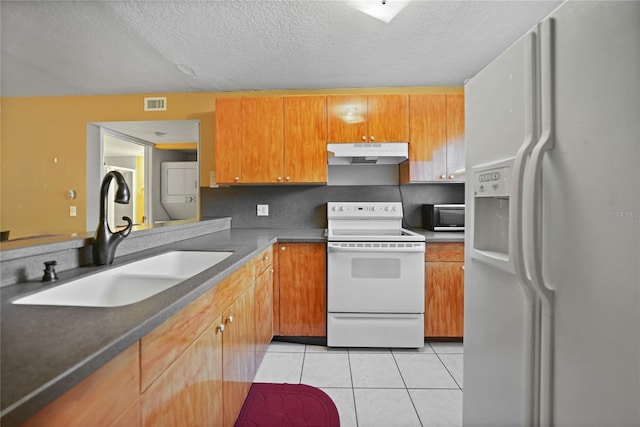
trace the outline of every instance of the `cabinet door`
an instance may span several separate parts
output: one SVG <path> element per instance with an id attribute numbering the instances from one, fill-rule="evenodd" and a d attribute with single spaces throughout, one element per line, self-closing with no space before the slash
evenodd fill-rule
<path id="1" fill-rule="evenodd" d="M 179 425 L 200 426 L 222 426 L 222 338 L 223 334 L 218 327 L 223 319 L 218 318 L 215 323 L 204 332 L 148 389 L 142 396 L 142 426 L 175 426 Z"/>
<path id="2" fill-rule="evenodd" d="M 256 279 L 254 293 L 255 291 L 255 324 L 256 338 L 255 369 L 257 370 L 273 337 L 273 268 L 268 268 Z"/>
<path id="3" fill-rule="evenodd" d="M 284 336 L 326 336 L 326 248 L 324 244 L 280 244 L 279 259 L 280 291 L 280 334 Z"/>
<path id="4" fill-rule="evenodd" d="M 216 182 L 225 184 L 242 182 L 241 165 L 242 154 L 241 150 L 242 142 L 242 121 L 241 98 L 216 98 L 215 156 Z"/>
<path id="5" fill-rule="evenodd" d="M 425 281 L 426 285 L 425 294 L 425 337 L 463 337 L 464 291 L 464 281 L 463 262 L 425 262 Z"/>
<path id="6" fill-rule="evenodd" d="M 327 112 L 328 142 L 361 142 L 368 141 L 367 106 L 367 95 L 336 95 L 334 96 L 327 96 Z"/>
<path id="7" fill-rule="evenodd" d="M 211 321 L 214 316 L 212 306 L 217 299 L 214 291 L 209 291 L 164 322 L 140 340 L 140 365 L 141 391 L 146 390 L 163 372 L 167 370 L 184 351 L 205 331 L 211 326 Z M 222 282 L 215 291 L 227 286 Z"/>
<path id="8" fill-rule="evenodd" d="M 446 137 L 447 145 L 447 181 L 455 181 L 464 182 L 465 178 L 465 138 L 464 115 L 464 94 L 446 94 L 447 114 L 447 133 Z"/>
<path id="9" fill-rule="evenodd" d="M 27 420 L 22 426 L 107 426 L 119 419 L 120 415 L 130 411 L 130 406 L 139 398 L 139 345 L 137 342 L 120 354 Z"/>
<path id="10" fill-rule="evenodd" d="M 410 181 L 414 182 L 427 181 L 446 181 L 447 129 L 447 95 L 441 94 L 416 94 L 410 96 L 410 122 L 409 155 Z"/>
<path id="11" fill-rule="evenodd" d="M 255 372 L 255 355 L 254 286 L 252 285 L 238 297 L 232 305 L 223 314 L 225 325 L 223 336 L 223 394 L 224 426 L 233 426 L 251 385 Z"/>
<path id="12" fill-rule="evenodd" d="M 242 183 L 274 183 L 283 181 L 283 163 L 284 159 L 283 148 L 283 97 L 261 97 L 259 98 L 242 98 Z"/>
<path id="13" fill-rule="evenodd" d="M 407 142 L 409 139 L 409 95 L 399 94 L 401 95 L 372 95 L 368 96 L 368 142 Z"/>
<path id="14" fill-rule="evenodd" d="M 298 97 L 284 97 L 284 178 L 286 182 L 305 183 L 323 183 L 327 181 L 327 154 L 326 145 L 327 139 L 326 96 L 302 96 Z"/>

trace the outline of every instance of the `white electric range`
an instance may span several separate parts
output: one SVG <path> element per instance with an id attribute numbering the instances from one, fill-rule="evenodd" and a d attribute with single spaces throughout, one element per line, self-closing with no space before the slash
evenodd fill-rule
<path id="1" fill-rule="evenodd" d="M 339 347 L 398 347 L 417 348 L 424 346 L 424 265 L 425 237 L 402 227 L 403 210 L 401 202 L 328 202 L 327 207 L 328 228 L 327 235 L 327 345 Z"/>

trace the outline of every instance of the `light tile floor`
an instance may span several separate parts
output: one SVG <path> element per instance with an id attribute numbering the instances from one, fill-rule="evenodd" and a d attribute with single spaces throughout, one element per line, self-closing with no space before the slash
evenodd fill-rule
<path id="1" fill-rule="evenodd" d="M 462 343 L 429 342 L 421 349 L 337 349 L 320 346 L 279 342 L 273 341 L 270 346 L 256 375 L 254 382 L 301 383 L 320 388 L 330 396 L 335 403 L 340 416 L 341 427 L 377 427 L 444 426 L 449 427 L 462 425 L 462 390 L 463 384 L 462 371 L 463 349 Z"/>

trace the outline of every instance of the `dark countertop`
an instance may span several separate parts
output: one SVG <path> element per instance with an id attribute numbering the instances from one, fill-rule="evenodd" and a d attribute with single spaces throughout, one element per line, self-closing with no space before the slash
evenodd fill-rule
<path id="1" fill-rule="evenodd" d="M 325 242 L 325 229 L 229 229 L 115 258 L 114 265 L 107 267 L 88 266 L 61 272 L 55 286 L 74 279 L 172 250 L 234 251 L 233 255 L 203 272 L 175 286 L 145 300 L 125 306 L 109 308 L 14 305 L 10 303 L 19 297 L 48 288 L 53 285 L 32 281 L 0 288 L 1 323 L 0 328 L 0 386 L 2 426 L 18 425 L 86 377 L 221 281 L 275 242 Z"/>

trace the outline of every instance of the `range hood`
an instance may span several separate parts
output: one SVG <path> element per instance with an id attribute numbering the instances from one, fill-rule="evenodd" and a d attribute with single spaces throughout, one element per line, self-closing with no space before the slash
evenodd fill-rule
<path id="1" fill-rule="evenodd" d="M 344 144 L 331 143 L 327 144 L 328 156 L 328 165 L 396 165 L 408 159 L 408 143 L 366 143 Z"/>

